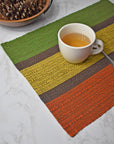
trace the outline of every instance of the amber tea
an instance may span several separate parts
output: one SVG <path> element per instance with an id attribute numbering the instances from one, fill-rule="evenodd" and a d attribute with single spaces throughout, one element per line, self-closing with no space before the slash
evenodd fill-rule
<path id="1" fill-rule="evenodd" d="M 72 33 L 65 35 L 62 39 L 62 41 L 68 45 L 75 47 L 82 47 L 87 45 L 90 44 L 91 41 L 90 40 L 88 37 L 82 34 L 78 33 Z"/>
<path id="2" fill-rule="evenodd" d="M 97 39 L 95 33 L 93 29 L 87 25 L 80 23 L 69 23 L 71 24 L 67 24 L 60 28 L 60 30 L 58 32 L 58 44 L 61 55 L 65 58 L 65 60 L 71 63 L 80 63 L 85 61 L 90 55 L 94 55 L 98 54 L 103 51 L 103 42 L 101 40 Z"/>

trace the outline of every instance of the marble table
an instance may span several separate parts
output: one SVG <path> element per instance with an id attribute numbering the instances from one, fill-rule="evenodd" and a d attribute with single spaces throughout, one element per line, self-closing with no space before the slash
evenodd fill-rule
<path id="1" fill-rule="evenodd" d="M 61 127 L 40 99 L 27 81 L 22 75 L 15 67 L 9 58 L 3 50 L 0 45 L 0 144 L 114 144 L 114 107 L 108 111 L 102 116 L 85 128 L 78 133 L 75 137 L 71 138 Z M 0 25 L 0 43 L 14 39 L 29 32 L 34 30 L 47 24 L 63 17 L 73 12 L 77 11 L 90 5 L 98 1 L 99 0 L 61 0 L 52 1 L 54 2 L 51 7 L 46 14 L 41 16 L 37 21 L 29 25 L 23 27 L 13 28 L 8 27 Z M 113 2 L 114 4 L 114 0 L 110 0 Z"/>

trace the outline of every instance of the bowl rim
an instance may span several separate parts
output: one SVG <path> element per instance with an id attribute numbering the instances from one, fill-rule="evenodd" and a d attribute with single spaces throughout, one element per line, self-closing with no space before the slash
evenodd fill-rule
<path id="1" fill-rule="evenodd" d="M 46 10 L 46 7 L 47 9 L 50 3 L 50 0 L 46 0 L 46 2 L 45 6 L 41 11 L 30 17 L 22 19 L 16 20 L 8 20 L 0 19 L 0 23 L 1 22 L 14 23 L 27 21 L 35 18 L 41 14 Z"/>

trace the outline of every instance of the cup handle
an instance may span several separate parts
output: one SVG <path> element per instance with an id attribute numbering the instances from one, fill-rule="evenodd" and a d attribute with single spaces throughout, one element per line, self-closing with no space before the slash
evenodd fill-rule
<path id="1" fill-rule="evenodd" d="M 91 54 L 94 55 L 95 55 L 103 51 L 103 48 L 104 46 L 102 41 L 98 39 L 96 39 L 95 43 L 93 45 Z"/>

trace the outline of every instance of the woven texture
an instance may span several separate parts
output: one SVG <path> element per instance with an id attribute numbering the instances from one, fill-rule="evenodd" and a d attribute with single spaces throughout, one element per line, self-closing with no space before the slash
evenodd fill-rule
<path id="1" fill-rule="evenodd" d="M 57 41 L 57 33 L 60 28 L 64 25 L 68 23 L 75 22 L 79 22 L 84 23 L 90 26 L 95 30 L 97 38 L 101 39 L 104 43 L 104 51 L 112 58 L 114 58 L 114 36 L 113 38 L 114 30 L 114 18 L 113 16 L 114 8 L 113 4 L 106 0 L 103 0 L 99 2 L 86 8 L 74 13 L 67 16 L 59 20 L 45 26 L 16 39 L 9 42 L 3 43 L 2 46 L 17 68 L 26 78 L 33 88 L 38 94 L 42 100 L 46 105 L 67 133 L 71 136 L 75 135 L 82 129 L 98 118 L 102 115 L 114 105 L 114 69 L 107 59 L 101 54 L 91 56 L 84 62 L 80 64 L 71 64 L 65 61 L 61 55 L 58 48 Z"/>

